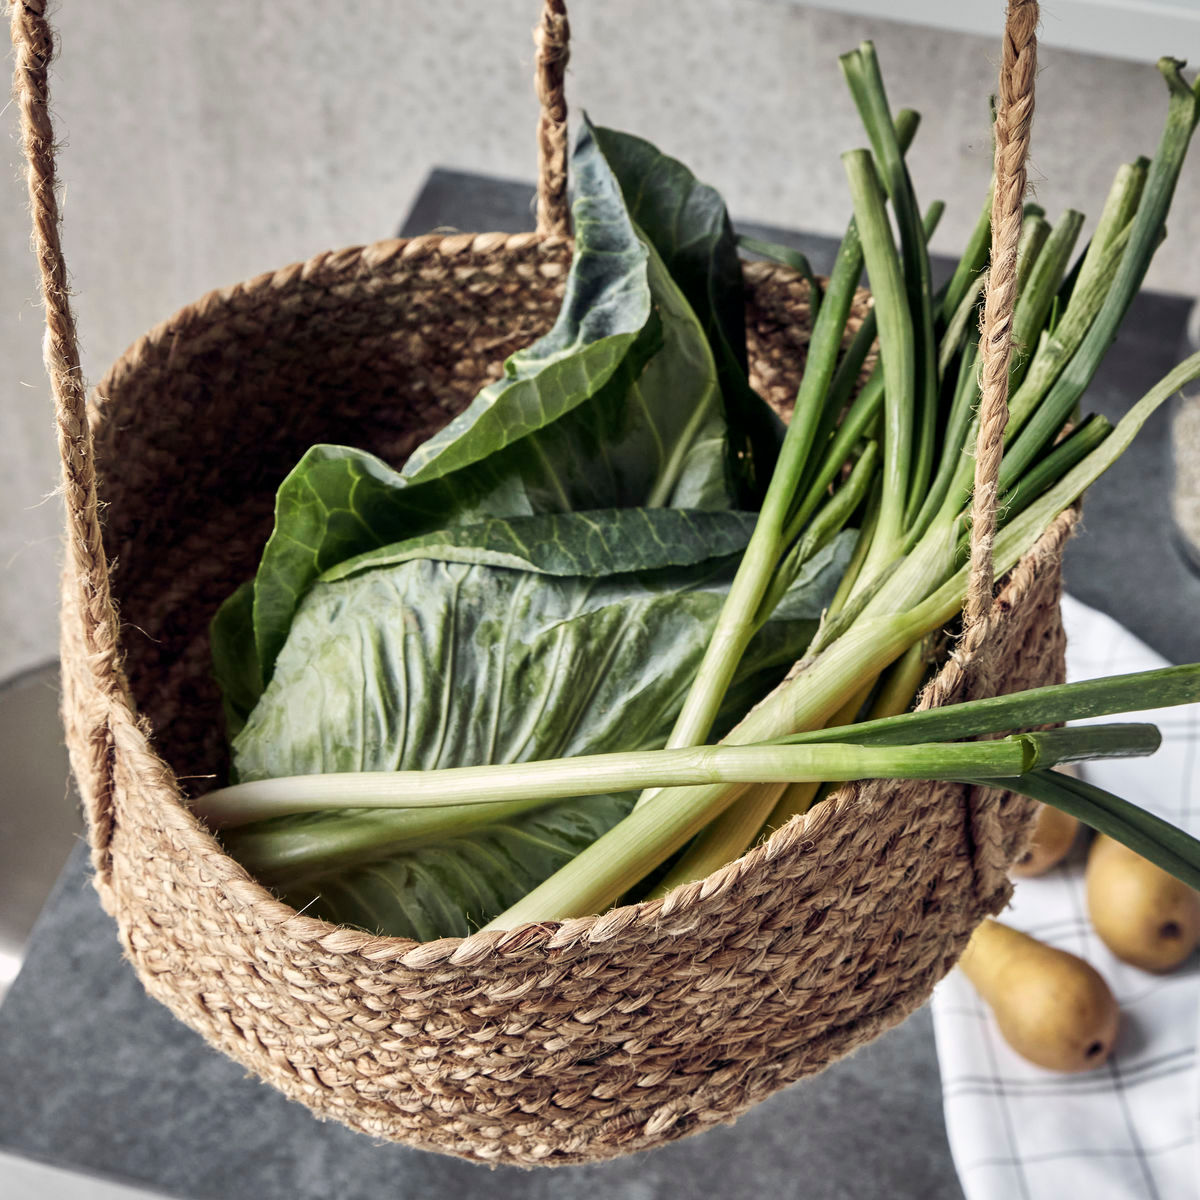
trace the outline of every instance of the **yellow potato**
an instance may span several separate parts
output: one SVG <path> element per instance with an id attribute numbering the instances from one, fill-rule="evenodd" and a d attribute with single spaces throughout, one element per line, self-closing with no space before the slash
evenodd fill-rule
<path id="1" fill-rule="evenodd" d="M 1088 907 L 1095 930 L 1115 956 L 1146 971 L 1166 972 L 1181 964 L 1200 944 L 1200 894 L 1120 843 L 1104 835 L 1097 835 L 1090 850 L 1086 876 Z"/>
<path id="2" fill-rule="evenodd" d="M 990 1008 L 1005 1039 L 1019 1054 L 1037 1065 L 1060 1072 L 1085 1072 L 1105 1062 L 1116 1038 L 1120 1014 L 1111 990 L 1097 971 L 1079 957 L 1052 947 L 990 918 L 977 928 L 959 964 Z"/>

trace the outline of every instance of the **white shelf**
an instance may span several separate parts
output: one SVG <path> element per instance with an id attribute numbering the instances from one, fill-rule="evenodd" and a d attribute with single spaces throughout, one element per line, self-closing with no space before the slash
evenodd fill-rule
<path id="1" fill-rule="evenodd" d="M 1152 63 L 1165 54 L 1187 59 L 1193 66 L 1200 66 L 1200 0 L 1042 0 L 1040 38 L 1045 44 L 1082 52 Z M 1003 26 L 1004 0 L 805 0 L 810 6 L 855 15 L 885 18 L 967 33 L 998 37 Z"/>

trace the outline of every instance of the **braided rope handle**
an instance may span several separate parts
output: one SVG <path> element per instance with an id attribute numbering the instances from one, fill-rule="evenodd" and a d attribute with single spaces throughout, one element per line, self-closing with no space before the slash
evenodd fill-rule
<path id="1" fill-rule="evenodd" d="M 568 143 L 567 108 L 564 92 L 564 77 L 569 55 L 569 27 L 564 0 L 545 0 L 541 20 L 534 32 L 534 41 L 537 48 L 535 62 L 535 84 L 541 110 L 537 129 L 538 153 L 537 230 L 542 235 L 570 236 L 570 223 L 567 196 Z"/>
<path id="2" fill-rule="evenodd" d="M 46 319 L 44 358 L 53 396 L 65 502 L 68 564 L 77 586 L 82 639 L 97 704 L 88 731 L 89 752 L 97 763 L 110 756 L 112 712 L 122 686 L 118 657 L 118 626 L 100 528 L 93 444 L 87 417 L 86 394 L 60 236 L 54 137 L 48 104 L 48 72 L 55 44 L 46 17 L 46 0 L 11 0 L 11 37 L 15 49 L 14 98 L 21 115 L 21 136 Z M 981 344 L 983 372 L 972 531 L 972 575 L 967 610 L 968 625 L 984 620 L 991 606 L 993 585 L 992 553 L 1003 430 L 1007 419 L 1007 371 L 1011 348 L 1016 259 L 1034 93 L 1038 0 L 1010 0 L 1007 13 L 996 125 L 996 186 L 992 217 L 993 253 Z M 541 109 L 539 124 L 538 228 L 541 233 L 566 235 L 570 226 L 566 197 L 566 106 L 562 91 L 570 37 L 564 0 L 546 0 L 537 32 L 536 80 Z M 96 843 L 105 845 L 112 818 L 106 795 L 84 796 Z"/>
<path id="3" fill-rule="evenodd" d="M 89 663 L 88 697 L 81 701 L 84 745 L 76 752 L 85 754 L 87 770 L 76 763 L 98 871 L 104 872 L 104 849 L 110 842 L 113 818 L 109 788 L 92 789 L 84 780 L 111 779 L 112 717 L 118 695 L 124 690 L 118 660 L 118 622 L 110 591 L 108 566 L 100 528 L 92 436 L 88 422 L 85 387 L 61 241 L 53 130 L 48 107 L 48 71 L 55 44 L 45 16 L 46 0 L 12 0 L 11 36 L 15 51 L 14 98 L 21 114 L 20 129 L 33 222 L 33 244 L 40 271 L 46 323 L 43 356 L 53 395 L 66 517 L 67 571 L 75 579 L 79 624 L 70 634 L 80 637 Z"/>
<path id="4" fill-rule="evenodd" d="M 994 584 L 994 546 L 1003 437 L 1008 418 L 1008 380 L 1012 346 L 1012 329 L 1017 287 L 1017 257 L 1027 179 L 1026 168 L 1034 108 L 1039 0 L 1009 0 L 1003 42 L 994 136 L 995 185 L 991 217 L 991 257 L 981 333 L 981 393 L 971 520 L 971 572 L 964 618 L 968 628 L 984 620 L 992 608 Z M 986 676 L 989 665 L 985 649 L 980 674 Z"/>
<path id="5" fill-rule="evenodd" d="M 11 35 L 15 49 L 14 98 L 20 109 L 22 146 L 27 163 L 26 176 L 33 217 L 33 243 L 40 270 L 47 326 L 43 354 L 53 393 L 73 564 L 88 587 L 91 619 L 87 633 L 89 651 L 112 655 L 115 645 L 113 615 L 97 510 L 96 482 L 76 328 L 70 304 L 66 269 L 60 240 L 54 136 L 48 108 L 48 69 L 54 50 L 53 36 L 45 19 L 46 0 L 15 0 L 12 6 Z"/>

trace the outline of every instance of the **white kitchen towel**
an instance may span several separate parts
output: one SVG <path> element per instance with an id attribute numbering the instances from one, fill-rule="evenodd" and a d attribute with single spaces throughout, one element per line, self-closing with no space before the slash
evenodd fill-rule
<path id="1" fill-rule="evenodd" d="M 1168 976 L 1152 975 L 1121 963 L 1100 943 L 1087 918 L 1083 874 L 1085 848 L 1081 839 L 1066 863 L 1040 878 L 1018 881 L 1012 905 L 1001 918 L 1047 943 L 1084 957 L 1107 979 L 1119 1003 L 1123 1019 L 1114 1052 L 1105 1066 L 1081 1075 L 1061 1075 L 1030 1065 L 1007 1046 L 971 985 L 957 968 L 935 989 L 932 1008 L 950 1147 L 967 1200 L 1200 1200 L 1200 954 Z M 1200 704 L 1143 713 L 1162 730 L 1163 746 L 1153 758 L 1084 765 L 1084 778 L 1200 835 Z M 1169 664 L 1111 619 L 1067 597 L 1062 608 L 1068 637 L 1067 672 L 1071 681 L 1148 669 Z"/>

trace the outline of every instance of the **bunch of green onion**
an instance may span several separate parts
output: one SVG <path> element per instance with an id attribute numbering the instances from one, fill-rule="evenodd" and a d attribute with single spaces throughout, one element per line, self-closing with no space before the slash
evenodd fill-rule
<path id="1" fill-rule="evenodd" d="M 505 803 L 541 804 L 569 796 L 643 788 L 634 811 L 486 928 L 599 913 L 622 897 L 646 895 L 646 878 L 655 876 L 653 895 L 704 877 L 810 806 L 827 783 L 868 778 L 947 780 L 1006 787 L 1063 808 L 1200 887 L 1200 843 L 1117 798 L 1049 768 L 1088 757 L 1152 753 L 1158 731 L 1142 725 L 1103 725 L 982 741 L 961 740 L 1068 720 L 1200 700 L 1200 665 L 905 714 L 928 671 L 929 640 L 960 614 L 968 586 L 968 521 L 978 424 L 979 316 L 988 262 L 990 196 L 951 279 L 935 290 L 926 245 L 942 209 L 935 204 L 922 220 L 903 155 L 918 123 L 913 112 L 891 113 L 873 48 L 867 43 L 841 61 L 871 145 L 843 156 L 854 212 L 827 283 L 813 298 L 815 317 L 803 381 L 754 532 L 666 749 L 542 762 L 383 774 L 344 774 L 248 782 L 201 797 L 196 809 L 218 828 L 291 813 L 342 807 L 443 811 L 453 831 L 488 822 Z M 1200 372 L 1200 354 L 1186 360 L 1140 400 L 1115 427 L 1100 416 L 1079 417 L 1078 407 L 1165 233 L 1165 218 L 1200 107 L 1200 88 L 1186 85 L 1176 60 L 1160 63 L 1170 94 L 1168 118 L 1156 156 L 1119 168 L 1090 243 L 1073 260 L 1084 217 L 1070 209 L 1052 226 L 1036 206 L 1027 206 L 1018 259 L 1018 294 L 994 564 L 997 576 L 1008 570 L 1118 457 L 1153 411 Z M 742 654 L 800 570 L 854 518 L 862 529 L 850 567 L 802 664 L 716 746 L 706 744 Z M 847 348 L 841 347 L 864 267 L 875 304 Z M 794 262 L 789 252 L 751 242 L 746 247 Z"/>

